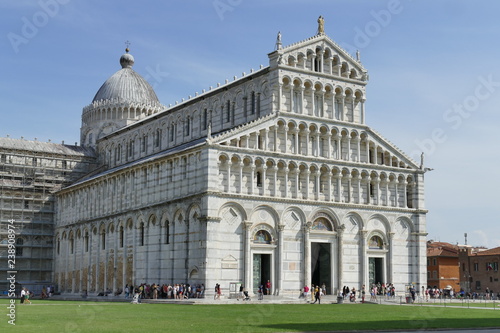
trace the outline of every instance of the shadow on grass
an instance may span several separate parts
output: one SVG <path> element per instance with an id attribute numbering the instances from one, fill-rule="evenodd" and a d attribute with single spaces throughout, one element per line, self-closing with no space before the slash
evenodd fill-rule
<path id="1" fill-rule="evenodd" d="M 290 323 L 259 325 L 259 327 L 280 331 L 280 330 L 292 332 L 296 331 L 300 332 L 321 331 L 380 330 L 423 330 L 439 328 L 500 328 L 500 319 L 485 318 L 467 319 L 454 319 L 442 318 L 415 320 L 390 320 L 390 313 L 387 313 L 388 321 L 369 321 L 350 323 L 340 323 L 336 322 L 326 323 Z"/>

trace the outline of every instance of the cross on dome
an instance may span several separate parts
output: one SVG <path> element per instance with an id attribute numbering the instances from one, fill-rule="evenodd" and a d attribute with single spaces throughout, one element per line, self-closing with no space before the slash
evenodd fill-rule
<path id="1" fill-rule="evenodd" d="M 120 59 L 120 63 L 122 67 L 123 68 L 132 68 L 132 67 L 134 64 L 134 57 L 130 54 L 129 53 L 130 50 L 129 47 L 131 43 L 127 40 L 125 43 L 126 47 L 125 51 L 127 52 L 121 56 Z"/>

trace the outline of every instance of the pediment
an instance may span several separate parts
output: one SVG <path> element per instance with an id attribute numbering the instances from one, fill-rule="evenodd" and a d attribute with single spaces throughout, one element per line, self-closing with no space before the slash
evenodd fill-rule
<path id="1" fill-rule="evenodd" d="M 400 162 L 404 163 L 406 169 L 418 169 L 421 167 L 415 161 L 399 148 L 372 128 L 368 128 L 367 131 L 372 141 L 376 142 L 378 146 L 384 150 L 382 151 L 388 152 Z M 397 166 L 392 164 L 392 162 L 389 162 L 389 166 Z M 397 167 L 401 167 L 398 164 Z"/>
<path id="2" fill-rule="evenodd" d="M 272 132 L 276 128 L 281 126 L 285 123 L 294 123 L 298 126 L 302 125 L 313 126 L 319 128 L 321 132 L 326 132 L 339 133 L 345 131 L 355 131 L 361 138 L 368 137 L 371 149 L 375 146 L 382 151 L 389 154 L 387 158 L 391 160 L 384 161 L 383 165 L 390 167 L 394 167 L 408 169 L 420 169 L 419 164 L 407 155 L 403 151 L 372 128 L 367 126 L 357 126 L 354 128 L 345 127 L 346 123 L 336 122 L 315 123 L 307 122 L 280 114 L 271 114 L 264 117 L 234 128 L 211 138 L 209 143 L 221 145 L 237 147 L 242 144 L 241 148 L 247 145 L 256 149 L 255 137 L 256 133 L 262 133 L 266 131 Z M 249 140 L 253 143 L 248 143 Z"/>
<path id="3" fill-rule="evenodd" d="M 269 54 L 271 65 L 288 65 L 294 67 L 299 67 L 302 62 L 318 55 L 320 55 L 327 59 L 336 63 L 340 66 L 344 65 L 351 69 L 355 69 L 360 75 L 365 74 L 366 78 L 367 71 L 360 62 L 358 54 L 355 58 L 325 34 L 317 35 L 310 38 L 287 46 L 279 49 Z"/>

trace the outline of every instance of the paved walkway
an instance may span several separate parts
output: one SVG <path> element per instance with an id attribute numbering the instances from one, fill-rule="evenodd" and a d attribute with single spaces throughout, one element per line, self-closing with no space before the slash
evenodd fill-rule
<path id="1" fill-rule="evenodd" d="M 307 299 L 298 297 L 284 296 L 273 296 L 275 295 L 264 296 L 262 300 L 258 300 L 257 296 L 252 296 L 250 301 L 238 300 L 236 297 L 230 298 L 226 295 L 222 295 L 221 299 L 214 300 L 213 296 L 208 296 L 204 298 L 193 298 L 180 300 L 170 299 L 146 299 L 140 300 L 144 303 L 150 303 L 207 304 L 242 304 L 250 302 L 252 303 L 275 304 L 305 304 L 314 302 L 309 296 Z M 376 302 L 367 301 L 364 303 L 373 304 L 397 305 L 414 306 L 437 306 L 448 307 L 452 305 L 456 306 L 460 305 L 469 308 L 496 310 L 500 310 L 500 301 L 481 301 L 477 300 L 473 301 L 449 300 L 431 300 L 427 302 L 418 303 L 418 299 L 415 304 L 406 304 L 406 300 L 404 297 L 396 296 L 397 297 L 388 299 L 384 297 L 378 297 Z M 56 295 L 51 298 L 55 300 L 69 300 L 76 301 L 80 300 L 95 301 L 120 302 L 131 302 L 132 298 L 126 299 L 122 296 L 90 296 L 85 299 L 78 295 Z M 338 304 L 337 296 L 331 295 L 327 295 L 322 297 L 321 304 Z M 346 299 L 341 302 L 345 305 L 361 303 L 359 298 L 354 303 Z"/>

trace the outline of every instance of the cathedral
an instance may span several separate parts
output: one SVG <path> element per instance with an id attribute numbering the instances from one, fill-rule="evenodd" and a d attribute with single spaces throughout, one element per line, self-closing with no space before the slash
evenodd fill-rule
<path id="1" fill-rule="evenodd" d="M 321 16 L 316 35 L 284 47 L 278 32 L 274 51 L 268 54 L 269 64 L 169 106 L 162 105 L 150 84 L 133 69 L 134 59 L 127 49 L 120 59 L 121 68 L 100 87 L 91 103 L 83 108 L 80 146 L 59 145 L 7 138 L 1 139 L 2 169 L 7 168 L 15 145 L 26 147 L 17 154 L 32 154 L 38 146 L 56 151 L 47 153 L 63 172 L 58 186 L 45 194 L 46 201 L 53 204 L 52 213 L 47 215 L 47 246 L 53 252 L 42 280 L 52 282 L 61 293 L 90 293 L 123 290 L 125 284 L 156 283 L 206 284 L 208 294 L 218 282 L 224 290 L 237 283 L 253 291 L 269 280 L 274 295 L 298 295 L 301 287 L 326 284 L 328 294 L 337 293 L 345 285 L 358 288 L 376 283 L 393 283 L 397 291 L 403 291 L 409 283 L 419 288 L 426 285 L 426 210 L 424 206 L 424 168 L 365 123 L 365 100 L 368 75 L 358 56 L 352 56 L 326 35 Z M 22 187 L 28 185 L 21 181 L 2 202 L 2 220 L 14 217 L 5 203 L 14 200 L 17 192 L 20 205 L 30 204 Z M 33 247 L 34 237 L 20 233 L 21 245 Z M 40 152 L 40 157 L 21 161 L 40 167 L 44 162 Z M 12 183 L 3 172 L 2 187 Z M 39 274 L 25 278 L 34 284 Z"/>

